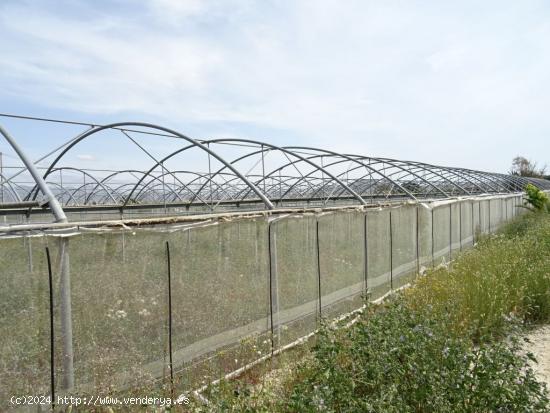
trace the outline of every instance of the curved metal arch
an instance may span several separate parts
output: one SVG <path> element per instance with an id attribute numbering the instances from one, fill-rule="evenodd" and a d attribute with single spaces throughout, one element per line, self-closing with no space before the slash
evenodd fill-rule
<path id="1" fill-rule="evenodd" d="M 258 145 L 263 148 L 259 151 L 247 154 L 230 162 L 233 164 L 253 155 L 264 152 L 263 146 L 270 148 L 273 150 L 278 150 L 282 152 L 295 157 L 307 163 L 314 168 L 325 173 L 345 189 L 363 205 L 367 205 L 363 198 L 330 172 L 326 171 L 325 169 L 303 157 L 284 148 L 262 142 L 245 139 L 215 139 L 207 141 L 209 143 L 236 142 L 240 142 Z M 224 167 L 217 171 L 212 177 L 212 179 L 226 167 Z"/>
<path id="2" fill-rule="evenodd" d="M 470 194 L 470 192 L 466 189 L 457 183 L 438 173 L 431 168 L 427 168 L 423 165 L 419 163 L 413 163 L 402 161 L 390 159 L 393 162 L 399 162 L 407 165 L 411 167 L 416 167 L 415 171 L 419 169 L 428 173 L 428 174 L 435 175 L 443 179 L 444 181 L 457 188 L 464 194 Z M 376 158 L 386 160 L 389 158 Z"/>
<path id="3" fill-rule="evenodd" d="M 206 173 L 202 174 L 197 172 L 187 171 L 181 171 L 175 170 L 177 171 L 173 171 L 172 170 L 173 174 L 183 173 L 193 175 L 197 176 L 195 177 L 197 178 L 190 182 L 185 186 L 189 185 L 197 179 L 204 178 L 208 177 Z M 214 181 L 214 184 L 219 188 L 225 193 L 229 195 L 230 195 L 225 188 L 221 185 Z M 227 184 L 234 180 L 240 179 L 234 175 L 227 174 L 233 178 L 225 182 Z M 180 192 L 187 188 L 183 187 L 178 190 L 178 193 L 182 193 Z M 234 198 L 230 198 L 228 199 L 232 199 Z M 195 194 L 194 192 L 191 193 Z"/>
<path id="4" fill-rule="evenodd" d="M 405 193 L 414 200 L 418 200 L 412 193 L 402 186 L 397 182 L 393 180 L 383 173 L 373 168 L 346 155 L 339 154 L 334 152 L 320 149 L 303 147 L 290 147 L 294 149 L 313 150 L 318 152 L 322 152 L 341 159 L 341 162 L 333 162 L 332 164 L 326 165 L 323 167 L 332 166 L 336 164 L 350 161 L 358 164 L 358 166 L 352 170 L 358 169 L 362 167 L 373 172 L 400 188 Z M 320 157 L 324 155 L 314 155 L 311 157 Z M 301 179 L 304 179 L 312 173 L 310 173 Z M 319 192 L 322 188 L 319 188 L 315 193 Z M 326 185 L 324 183 L 323 187 Z"/>
<path id="5" fill-rule="evenodd" d="M 468 182 L 479 189 L 482 193 L 486 190 L 473 181 L 465 177 L 458 174 L 454 169 L 455 168 L 446 168 L 419 162 L 410 162 L 413 164 L 419 164 L 434 169 L 429 169 L 431 170 L 436 169 L 445 173 L 450 174 L 464 180 Z M 470 195 L 473 192 L 469 192 Z"/>
<path id="6" fill-rule="evenodd" d="M 108 193 L 111 198 L 111 200 L 115 203 L 117 202 L 112 195 L 108 189 L 92 175 L 87 172 L 82 170 L 78 168 L 70 167 L 58 167 L 60 168 L 55 168 L 51 170 L 51 174 L 57 171 L 69 170 L 74 171 L 81 173 L 86 176 L 93 180 L 96 184 L 100 186 Z"/>
<path id="7" fill-rule="evenodd" d="M 413 199 L 416 200 L 416 197 L 398 183 L 388 178 L 382 173 L 364 164 L 344 155 L 334 152 L 317 148 L 287 146 L 289 147 L 282 147 L 291 151 L 294 149 L 322 152 L 336 157 L 347 158 L 347 161 L 358 163 L 367 169 L 369 169 L 391 182 L 402 190 Z M 334 179 L 334 175 L 326 170 L 326 166 L 322 167 L 308 160 L 316 157 L 320 157 L 320 155 L 305 158 L 300 155 L 294 154 L 300 160 L 296 161 L 292 161 L 272 171 L 268 174 L 264 176 L 263 180 L 270 176 L 274 173 L 287 167 L 295 164 L 301 161 L 305 161 L 330 177 Z M 343 183 L 340 185 L 347 187 L 342 181 L 337 178 L 338 181 Z M 305 175 L 307 176 L 311 175 L 315 170 Z M 300 181 L 304 179 L 304 176 Z M 260 151 L 256 153 L 262 152 Z M 284 194 L 288 193 L 288 191 Z"/>
<path id="8" fill-rule="evenodd" d="M 49 186 L 50 185 L 51 185 L 57 188 L 61 191 L 61 195 L 67 194 L 72 201 L 76 204 L 77 204 L 76 200 L 73 196 L 73 195 L 69 190 L 58 183 L 54 182 L 47 182 Z"/>
<path id="9" fill-rule="evenodd" d="M 416 173 L 406 169 L 399 165 L 394 164 L 397 161 L 385 158 L 368 158 L 364 157 L 364 159 L 374 160 L 378 161 L 373 164 L 375 165 L 378 163 L 387 163 L 397 168 L 410 175 L 415 176 L 423 182 L 431 186 L 439 192 L 445 196 L 450 196 L 447 193 L 433 183 L 416 174 Z M 388 177 L 393 175 L 398 172 L 393 172 L 387 175 Z M 458 185 L 457 188 L 461 189 Z M 373 165 L 370 162 L 369 165 Z"/>
<path id="10" fill-rule="evenodd" d="M 81 135 L 67 146 L 65 147 L 48 168 L 43 179 L 45 179 L 61 158 L 72 148 L 77 144 L 88 137 L 93 135 L 101 131 L 117 127 L 134 126 L 159 130 L 171 134 L 188 142 L 214 157 L 221 163 L 231 170 L 245 182 L 260 198 L 264 203 L 268 209 L 274 209 L 274 207 L 270 200 L 265 197 L 266 196 L 248 180 L 219 155 L 203 144 L 196 140 L 186 136 L 168 128 L 148 123 L 138 122 L 120 122 L 93 128 Z M 162 163 L 162 160 L 155 165 L 155 167 Z M 32 198 L 35 199 L 36 195 Z"/>
<path id="11" fill-rule="evenodd" d="M 442 168 L 448 171 L 452 171 L 457 174 L 460 172 L 465 175 L 457 175 L 460 176 L 467 176 L 471 179 L 475 179 L 481 186 L 477 185 L 480 189 L 481 193 L 499 192 L 498 188 L 493 186 L 493 182 L 484 180 L 476 174 L 470 170 L 462 168 Z"/>
<path id="12" fill-rule="evenodd" d="M 0 125 L 0 134 L 3 135 L 6 140 L 17 154 L 35 181 L 37 186 L 44 194 L 50 206 L 52 212 L 57 222 L 67 222 L 67 218 L 61 205 L 46 183 L 44 178 L 40 176 L 39 172 L 31 161 L 10 134 Z M 37 193 L 38 195 L 38 188 Z"/>
<path id="13" fill-rule="evenodd" d="M 131 170 L 130 169 L 126 170 L 116 171 L 110 174 L 105 177 L 100 181 L 99 182 L 104 185 L 105 185 L 107 181 L 113 177 L 124 173 L 128 173 L 132 174 L 133 173 L 140 174 L 144 174 L 144 172 L 143 171 L 135 170 Z M 95 189 L 96 191 L 98 185 L 96 185 L 91 192 L 87 197 L 85 200 L 85 205 L 89 203 L 90 197 L 95 193 Z"/>
<path id="14" fill-rule="evenodd" d="M 22 202 L 22 200 L 20 196 L 17 192 L 13 187 L 11 182 L 6 178 L 6 176 L 0 173 L 0 177 L 2 180 L 2 186 L 5 185 L 9 188 L 15 201 L 18 202 Z"/>

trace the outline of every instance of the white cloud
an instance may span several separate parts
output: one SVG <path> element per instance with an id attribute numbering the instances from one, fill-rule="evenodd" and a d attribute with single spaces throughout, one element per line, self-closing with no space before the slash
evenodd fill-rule
<path id="1" fill-rule="evenodd" d="M 345 7 L 337 1 L 270 2 L 149 0 L 143 8 L 132 7 L 120 14 L 69 15 L 14 3 L 1 9 L 0 26 L 0 52 L 9 58 L 0 60 L 0 84 L 5 94 L 49 107 L 101 116 L 118 114 L 153 117 L 174 126 L 201 122 L 205 135 L 220 128 L 218 122 L 235 122 L 260 128 L 285 131 L 285 141 L 299 140 L 305 145 L 316 145 L 338 150 L 422 160 L 488 169 L 505 169 L 512 156 L 523 149 L 500 144 L 521 137 L 526 156 L 536 158 L 550 149 L 542 136 L 550 131 L 545 107 L 550 107 L 550 45 L 546 40 L 549 31 L 544 3 L 533 2 L 530 8 L 496 1 L 481 5 L 471 2 L 444 6 L 440 4 L 350 1 Z M 493 160 L 472 157 L 471 150 L 494 151 Z M 272 140 L 276 136 L 250 136 L 254 138 Z"/>

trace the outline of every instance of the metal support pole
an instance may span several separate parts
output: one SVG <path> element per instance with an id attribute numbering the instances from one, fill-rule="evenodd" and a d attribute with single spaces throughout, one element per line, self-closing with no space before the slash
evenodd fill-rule
<path id="1" fill-rule="evenodd" d="M 0 124 L 0 132 L 8 142 L 18 155 L 29 171 L 46 198 L 57 222 L 67 222 L 67 218 L 60 204 L 34 165 L 15 141 L 4 128 Z"/>
<path id="2" fill-rule="evenodd" d="M 449 204 L 449 263 L 452 259 L 452 204 Z"/>
<path id="3" fill-rule="evenodd" d="M 49 291 L 49 307 L 50 329 L 50 384 L 51 400 L 52 412 L 55 408 L 55 353 L 54 318 L 54 309 L 53 280 L 51 262 L 50 252 L 48 247 L 46 247 L 46 253 L 48 273 Z"/>
<path id="4" fill-rule="evenodd" d="M 435 267 L 434 247 L 434 210 L 432 206 L 431 211 L 431 242 L 432 268 Z"/>
<path id="5" fill-rule="evenodd" d="M 368 290 L 368 229 L 367 218 L 367 214 L 365 211 L 364 218 L 364 226 L 363 230 L 364 246 L 364 251 L 363 249 L 364 257 L 364 272 L 365 292 L 365 298 L 367 298 Z"/>
<path id="6" fill-rule="evenodd" d="M 74 368 L 73 363 L 74 355 L 73 348 L 72 325 L 71 294 L 70 272 L 69 249 L 69 240 L 66 236 L 59 239 L 60 285 L 60 310 L 61 322 L 62 348 L 63 352 L 62 356 L 63 366 L 63 389 L 68 390 L 74 388 Z"/>
<path id="7" fill-rule="evenodd" d="M 417 203 L 416 205 L 416 268 L 417 266 L 416 270 L 417 276 L 420 272 L 420 261 L 419 240 L 419 207 Z"/>
<path id="8" fill-rule="evenodd" d="M 3 165 L 3 155 L 1 151 L 0 154 L 0 203 L 4 203 L 4 184 Z"/>
<path id="9" fill-rule="evenodd" d="M 272 230 L 272 221 L 268 225 L 268 247 L 269 269 L 269 291 L 270 313 L 271 352 L 273 357 L 276 345 L 275 340 L 275 323 L 277 323 L 277 334 L 279 334 L 279 326 L 278 319 L 275 320 L 276 316 L 278 318 L 279 305 L 278 294 L 277 271 L 277 261 L 276 238 L 276 234 Z"/>
<path id="10" fill-rule="evenodd" d="M 390 208 L 389 215 L 389 219 L 390 239 L 390 290 L 393 290 L 393 240 L 392 221 L 392 217 L 391 210 Z"/>
<path id="11" fill-rule="evenodd" d="M 318 292 L 318 301 L 319 319 L 323 318 L 322 317 L 322 304 L 321 299 L 322 295 L 321 284 L 321 271 L 320 252 L 319 229 L 319 222 L 316 218 L 316 254 L 317 262 Z"/>
<path id="12" fill-rule="evenodd" d="M 168 339 L 169 361 L 170 380 L 171 392 L 172 399 L 174 399 L 174 387 L 173 364 L 172 337 L 172 299 L 171 276 L 171 265 L 170 248 L 169 243 L 170 242 L 166 241 L 166 252 L 167 264 L 168 298 Z"/>

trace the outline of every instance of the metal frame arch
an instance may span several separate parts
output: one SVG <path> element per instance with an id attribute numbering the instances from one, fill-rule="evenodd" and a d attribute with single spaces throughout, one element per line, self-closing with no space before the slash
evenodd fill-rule
<path id="1" fill-rule="evenodd" d="M 83 140 L 101 131 L 119 127 L 130 126 L 134 126 L 159 130 L 173 135 L 188 142 L 193 146 L 197 147 L 206 152 L 215 158 L 221 163 L 225 165 L 244 181 L 260 198 L 264 203 L 268 209 L 274 209 L 273 205 L 269 199 L 245 177 L 240 172 L 234 168 L 222 157 L 200 142 L 171 129 L 161 126 L 149 123 L 139 122 L 119 122 L 93 128 L 79 136 L 68 145 L 67 145 L 50 165 L 43 178 L 44 179 L 48 176 L 51 170 L 64 155 L 77 144 Z M 163 162 L 157 162 L 157 166 Z"/>
<path id="2" fill-rule="evenodd" d="M 245 139 L 221 139 L 208 140 L 208 143 L 237 142 L 241 142 L 253 144 L 261 146 L 260 151 L 249 153 L 236 159 L 230 163 L 233 164 L 253 155 L 264 152 L 263 147 L 271 148 L 271 150 L 278 150 L 282 152 L 295 157 L 302 161 L 307 163 L 314 168 L 325 173 L 345 189 L 363 205 L 367 205 L 364 199 L 352 189 L 331 173 L 327 171 L 323 168 L 298 154 L 291 151 L 285 148 L 263 142 Z M 217 171 L 212 177 L 212 178 L 224 169 L 225 167 Z"/>

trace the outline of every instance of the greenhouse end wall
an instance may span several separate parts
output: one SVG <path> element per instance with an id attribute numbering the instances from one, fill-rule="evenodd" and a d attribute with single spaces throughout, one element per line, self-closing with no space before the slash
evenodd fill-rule
<path id="1" fill-rule="evenodd" d="M 59 395 L 107 395 L 115 393 L 142 395 L 147 391 L 172 393 L 186 391 L 223 376 L 314 331 L 322 318 L 333 318 L 362 307 L 365 294 L 372 300 L 406 284 L 424 269 L 451 260 L 459 251 L 472 246 L 480 234 L 490 233 L 521 212 L 522 195 L 484 197 L 370 208 L 345 208 L 329 211 L 290 213 L 215 220 L 137 229 L 78 228 L 7 234 L 0 238 L 0 279 L 2 298 L 0 302 L 0 410 L 7 409 L 11 395 L 51 394 L 50 368 L 54 369 L 53 391 Z"/>

